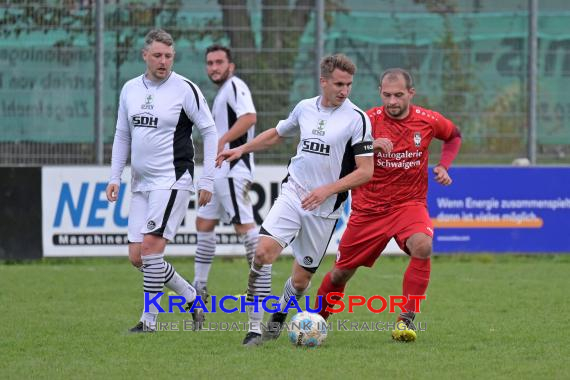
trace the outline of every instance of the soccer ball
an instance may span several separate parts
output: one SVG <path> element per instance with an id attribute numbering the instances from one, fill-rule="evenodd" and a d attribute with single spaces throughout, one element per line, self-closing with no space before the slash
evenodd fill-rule
<path id="1" fill-rule="evenodd" d="M 327 328 L 326 321 L 318 314 L 305 311 L 295 315 L 290 322 L 288 336 L 291 343 L 297 346 L 310 347 L 312 348 L 321 345 L 325 340 L 327 336 Z"/>

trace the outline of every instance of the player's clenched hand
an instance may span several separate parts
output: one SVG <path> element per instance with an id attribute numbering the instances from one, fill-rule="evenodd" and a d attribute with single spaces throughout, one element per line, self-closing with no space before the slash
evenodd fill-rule
<path id="1" fill-rule="evenodd" d="M 436 181 L 441 184 L 446 186 L 451 184 L 452 180 L 447 171 L 446 168 L 440 165 L 438 165 L 434 167 L 433 171 L 435 175 L 434 177 L 435 181 Z"/>
<path id="2" fill-rule="evenodd" d="M 331 195 L 324 185 L 315 189 L 308 194 L 302 201 L 301 205 L 303 209 L 310 211 L 314 209 L 321 204 Z"/>
<path id="3" fill-rule="evenodd" d="M 225 150 L 218 154 L 216 158 L 216 167 L 221 167 L 222 163 L 225 161 L 233 161 L 239 159 L 242 155 L 242 151 L 241 147 L 240 147 L 232 149 L 226 150 Z"/>
<path id="4" fill-rule="evenodd" d="M 200 207 L 204 206 L 208 203 L 209 203 L 212 197 L 212 193 L 206 190 L 199 190 L 198 193 L 198 204 Z"/>
<path id="5" fill-rule="evenodd" d="M 382 151 L 384 153 L 389 153 L 392 151 L 393 147 L 392 141 L 386 138 L 378 138 L 373 141 L 373 148 L 375 151 L 378 150 Z"/>
<path id="6" fill-rule="evenodd" d="M 108 184 L 107 188 L 106 189 L 106 195 L 109 202 L 113 202 L 117 200 L 118 196 L 119 189 L 119 185 L 115 184 Z"/>

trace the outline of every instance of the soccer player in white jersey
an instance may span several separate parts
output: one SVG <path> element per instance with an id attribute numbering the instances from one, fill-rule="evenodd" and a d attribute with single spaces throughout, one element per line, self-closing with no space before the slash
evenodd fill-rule
<path id="1" fill-rule="evenodd" d="M 249 266 L 255 253 L 258 237 L 258 229 L 255 223 L 252 204 L 248 192 L 253 180 L 254 162 L 252 152 L 231 163 L 225 162 L 215 172 L 214 193 L 211 202 L 198 209 L 196 221 L 197 237 L 197 245 L 195 263 L 195 275 L 193 284 L 203 299 L 207 298 L 207 282 L 209 273 L 215 254 L 216 242 L 215 227 L 220 220 L 233 224 L 237 234 L 243 242 Z M 207 47 L 205 56 L 207 75 L 219 88 L 212 106 L 212 112 L 218 132 L 218 153 L 227 148 L 234 148 L 240 146 L 253 139 L 256 120 L 256 112 L 250 91 L 246 83 L 234 75 L 235 65 L 232 60 L 231 49 L 218 44 Z"/>
<path id="2" fill-rule="evenodd" d="M 111 163 L 111 176 L 106 192 L 109 201 L 116 201 L 122 173 L 130 151 L 132 178 L 131 183 L 132 194 L 128 223 L 129 257 L 131 263 L 143 272 L 143 289 L 148 300 L 156 300 L 164 285 L 184 297 L 190 309 L 196 297 L 196 290 L 163 258 L 166 242 L 173 239 L 186 213 L 190 199 L 194 191 L 194 149 L 191 130 L 196 126 L 204 139 L 204 171 L 197 185 L 199 206 L 210 202 L 213 190 L 217 136 L 214 121 L 207 104 L 199 88 L 186 78 L 172 71 L 172 66 L 175 54 L 173 38 L 166 32 L 157 28 L 146 35 L 142 56 L 146 64 L 146 73 L 125 83 L 121 92 Z M 153 302 L 146 302 L 149 306 L 131 332 L 154 331 L 159 309 Z M 201 310 L 197 308 L 192 314 L 197 328 L 204 319 Z"/>
<path id="3" fill-rule="evenodd" d="M 325 57 L 320 64 L 320 76 L 321 95 L 298 103 L 287 119 L 279 122 L 276 127 L 263 132 L 247 144 L 220 153 L 215 161 L 218 166 L 224 161 L 234 161 L 247 153 L 264 149 L 279 143 L 285 138 L 301 134 L 297 150 L 288 167 L 288 174 L 282 185 L 282 191 L 261 226 L 260 236 L 248 282 L 248 301 L 253 302 L 257 298 L 257 307 L 248 306 L 249 330 L 243 342 L 245 346 L 259 345 L 265 340 L 277 338 L 287 317 L 287 313 L 273 313 L 262 337 L 261 324 L 263 317 L 262 301 L 271 294 L 271 270 L 272 264 L 288 244 L 292 246 L 294 257 L 292 276 L 286 281 L 280 301 L 280 311 L 284 310 L 292 297 L 299 299 L 309 286 L 311 278 L 319 266 L 334 230 L 349 189 L 367 182 L 373 175 L 373 150 L 369 117 L 348 99 L 356 67 L 346 55 L 338 54 Z"/>

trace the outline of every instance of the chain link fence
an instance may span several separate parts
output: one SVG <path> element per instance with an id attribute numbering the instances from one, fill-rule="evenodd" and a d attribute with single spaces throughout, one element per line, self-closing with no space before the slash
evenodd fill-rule
<path id="1" fill-rule="evenodd" d="M 273 127 L 299 100 L 317 95 L 316 42 L 322 37 L 325 54 L 341 52 L 352 58 L 358 66 L 351 97 L 363 110 L 378 105 L 378 75 L 388 67 L 400 66 L 411 70 L 416 82 L 416 104 L 437 110 L 456 122 L 462 131 L 464 144 L 458 162 L 478 164 L 510 163 L 514 158 L 527 156 L 527 123 L 528 0 L 508 0 L 499 2 L 487 0 L 326 0 L 323 35 L 317 36 L 316 0 L 284 0 L 126 1 L 105 1 L 104 14 L 104 91 L 102 98 L 104 121 L 104 162 L 109 163 L 119 94 L 122 84 L 145 70 L 140 53 L 146 31 L 159 26 L 172 34 L 176 42 L 175 71 L 197 83 L 211 103 L 216 90 L 205 74 L 204 49 L 213 42 L 228 44 L 234 51 L 238 74 L 250 85 L 258 113 L 257 132 Z M 0 45 L 0 165 L 91 164 L 95 162 L 94 135 L 96 12 L 95 0 L 29 1 L 0 1 L 0 21 L 3 35 Z M 570 102 L 564 94 L 570 83 L 570 5 L 564 0 L 541 0 L 539 4 L 539 45 L 537 154 L 539 163 L 570 163 Z M 256 156 L 258 163 L 286 163 L 294 152 L 296 140 Z M 432 160 L 438 159 L 439 146 L 434 146 Z"/>

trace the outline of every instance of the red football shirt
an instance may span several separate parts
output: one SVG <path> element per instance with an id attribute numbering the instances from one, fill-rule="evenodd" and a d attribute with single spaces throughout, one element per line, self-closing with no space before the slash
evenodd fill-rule
<path id="1" fill-rule="evenodd" d="M 373 178 L 366 184 L 352 190 L 352 210 L 357 212 L 372 213 L 378 212 L 382 213 L 391 208 L 413 203 L 427 204 L 428 172 L 428 147 L 433 138 L 448 140 L 455 127 L 453 123 L 437 112 L 419 107 L 411 104 L 409 114 L 405 119 L 399 120 L 391 118 L 384 110 L 383 106 L 370 109 L 366 112 L 370 118 L 372 126 L 372 135 L 374 139 L 382 137 L 390 139 L 393 145 L 393 150 L 389 153 L 375 152 L 375 168 Z"/>

